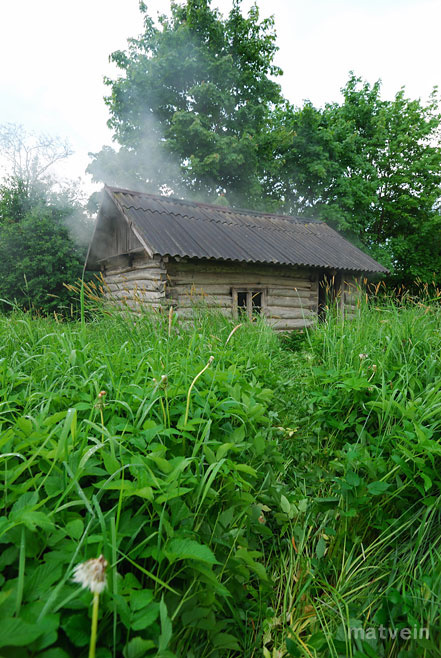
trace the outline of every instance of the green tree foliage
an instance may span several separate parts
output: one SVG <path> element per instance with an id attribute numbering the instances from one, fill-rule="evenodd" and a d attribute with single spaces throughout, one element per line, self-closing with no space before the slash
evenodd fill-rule
<path id="1" fill-rule="evenodd" d="M 343 103 L 326 104 L 321 110 L 308 103 L 298 109 L 288 106 L 274 113 L 270 128 L 279 144 L 272 177 L 268 183 L 285 205 L 286 210 L 324 219 L 351 237 L 391 269 L 394 279 L 409 283 L 418 277 L 425 281 L 432 281 L 433 273 L 441 270 L 441 218 L 439 210 L 439 199 L 441 195 L 441 164 L 440 131 L 441 117 L 437 95 L 433 93 L 427 104 L 407 98 L 401 89 L 391 101 L 380 98 L 380 82 L 371 85 L 352 74 L 343 90 Z"/>
<path id="2" fill-rule="evenodd" d="M 172 191 L 175 195 L 264 210 L 280 210 L 324 219 L 390 269 L 394 282 L 431 281 L 434 273 L 441 270 L 441 239 L 439 202 L 441 187 L 440 109 L 435 91 L 427 103 L 407 98 L 402 88 L 391 101 L 382 99 L 380 82 L 370 84 L 351 74 L 342 92 L 344 100 L 317 108 L 308 102 L 298 109 L 283 99 L 275 77 L 282 73 L 273 63 L 276 47 L 273 19 L 260 20 L 256 5 L 245 18 L 241 11 L 241 0 L 236 0 L 226 19 L 210 6 L 210 0 L 186 0 L 183 4 L 171 3 L 170 16 L 162 16 L 156 25 L 148 15 L 145 3 L 139 3 L 144 17 L 144 33 L 138 38 L 129 40 L 127 50 L 114 52 L 111 57 L 122 73 L 115 80 L 106 79 L 111 94 L 105 99 L 110 112 L 109 125 L 119 148 L 104 147 L 93 159 L 88 169 L 95 180 L 152 192 Z"/>
<path id="3" fill-rule="evenodd" d="M 172 2 L 170 17 L 162 16 L 157 27 L 148 15 L 146 5 L 141 2 L 140 7 L 144 17 L 144 33 L 137 39 L 129 39 L 128 51 L 112 53 L 111 59 L 123 73 L 115 80 L 105 80 L 111 91 L 106 100 L 110 113 L 109 125 L 120 148 L 116 151 L 108 146 L 95 155 L 88 169 L 95 180 L 121 185 L 129 185 L 149 191 L 158 191 L 167 187 L 177 192 L 208 200 L 219 199 L 223 194 L 230 203 L 262 207 L 265 195 L 263 183 L 265 170 L 273 156 L 268 146 L 266 127 L 269 110 L 281 102 L 280 87 L 272 78 L 282 73 L 272 62 L 276 49 L 273 19 L 260 20 L 257 5 L 251 8 L 247 17 L 241 15 L 240 0 L 236 0 L 227 18 L 222 18 L 218 11 L 210 7 L 210 0 L 188 0 L 183 6 Z"/>
<path id="4" fill-rule="evenodd" d="M 74 281 L 81 275 L 85 256 L 85 249 L 72 240 L 68 227 L 74 221 L 77 229 L 81 222 L 87 231 L 87 225 L 81 210 L 66 193 L 55 193 L 43 184 L 34 185 L 30 188 L 20 179 L 9 178 L 0 187 L 0 297 L 9 302 L 15 302 L 25 308 L 32 308 L 44 313 L 63 310 L 70 302 L 70 295 L 63 284 Z M 4 309 L 9 307 L 3 302 Z"/>

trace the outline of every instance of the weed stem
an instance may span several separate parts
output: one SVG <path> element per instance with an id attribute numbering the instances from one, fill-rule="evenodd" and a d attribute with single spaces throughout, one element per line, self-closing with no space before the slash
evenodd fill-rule
<path id="1" fill-rule="evenodd" d="M 91 631 L 89 653 L 89 658 L 95 658 L 96 641 L 97 635 L 98 620 L 99 600 L 99 593 L 95 592 L 93 596 L 93 605 L 92 616 Z"/>

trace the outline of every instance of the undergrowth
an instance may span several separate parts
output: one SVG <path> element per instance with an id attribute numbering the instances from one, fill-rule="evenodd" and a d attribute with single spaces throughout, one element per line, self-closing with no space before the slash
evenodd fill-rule
<path id="1" fill-rule="evenodd" d="M 64 323 L 17 313 L 0 320 L 0 488 L 4 506 L 0 522 L 0 656 L 9 657 L 67 658 L 88 655 L 92 595 L 71 580 L 76 564 L 103 554 L 108 563 L 108 585 L 101 597 L 96 656 L 100 658 L 285 656 L 377 658 L 437 656 L 440 639 L 440 522 L 441 339 L 439 309 L 430 305 L 397 306 L 389 302 L 360 309 L 353 321 L 333 318 L 300 338 L 281 340 L 261 323 L 245 323 L 237 328 L 224 318 L 201 313 L 193 327 L 182 327 L 177 317 L 100 313 L 84 324 Z"/>

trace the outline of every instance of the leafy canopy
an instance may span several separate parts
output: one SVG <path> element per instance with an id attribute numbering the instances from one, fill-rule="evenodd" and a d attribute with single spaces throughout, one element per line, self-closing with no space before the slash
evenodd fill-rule
<path id="1" fill-rule="evenodd" d="M 272 178 L 269 184 L 284 204 L 285 210 L 323 219 L 331 223 L 391 269 L 395 279 L 410 282 L 418 277 L 425 281 L 432 281 L 433 274 L 441 269 L 441 218 L 439 210 L 441 191 L 441 162 L 440 133 L 441 117 L 436 89 L 427 103 L 407 98 L 402 88 L 391 101 L 382 99 L 380 82 L 371 85 L 352 74 L 343 90 L 343 103 L 328 104 L 321 110 L 308 103 L 299 109 L 288 105 L 274 113 L 270 127 L 279 146 Z"/>
<path id="2" fill-rule="evenodd" d="M 247 17 L 242 15 L 239 1 L 235 2 L 227 18 L 223 18 L 217 10 L 210 8 L 210 0 L 188 0 L 185 5 L 171 4 L 171 16 L 160 16 L 158 28 L 153 23 L 143 2 L 140 6 L 144 16 L 144 33 L 137 39 L 130 39 L 127 52 L 117 51 L 111 57 L 123 74 L 115 80 L 105 80 L 111 91 L 106 101 L 110 111 L 109 125 L 120 148 L 118 152 L 106 146 L 94 156 L 88 170 L 95 179 L 121 185 L 129 185 L 152 192 L 168 189 L 211 201 L 226 193 L 228 202 L 261 206 L 263 194 L 262 176 L 268 151 L 265 147 L 266 118 L 272 106 L 281 102 L 280 87 L 272 78 L 282 73 L 272 62 L 276 49 L 273 19 L 260 20 L 257 5 L 251 8 Z"/>

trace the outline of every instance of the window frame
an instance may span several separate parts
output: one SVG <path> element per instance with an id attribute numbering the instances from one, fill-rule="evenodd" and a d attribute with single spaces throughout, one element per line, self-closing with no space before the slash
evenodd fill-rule
<path id="1" fill-rule="evenodd" d="M 259 286 L 235 286 L 231 288 L 232 304 L 232 312 L 234 320 L 239 318 L 238 297 L 238 293 L 246 293 L 247 297 L 246 314 L 251 321 L 253 318 L 253 314 L 252 299 L 253 293 L 261 293 L 261 308 L 260 315 L 264 315 L 267 307 L 267 289 Z"/>

